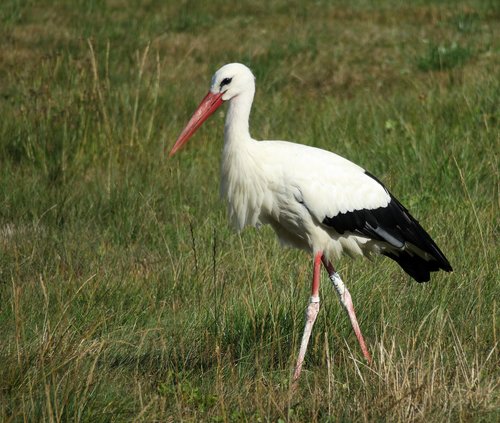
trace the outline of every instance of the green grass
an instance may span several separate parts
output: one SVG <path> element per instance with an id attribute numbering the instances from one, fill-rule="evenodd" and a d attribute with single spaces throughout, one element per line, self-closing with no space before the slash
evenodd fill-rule
<path id="1" fill-rule="evenodd" d="M 493 1 L 443 2 L 344 2 L 282 2 L 48 1 L 5 0 L 0 12 L 0 421 L 292 421 L 496 421 L 500 418 L 498 327 L 499 290 L 500 10 Z M 224 112 L 216 113 L 183 151 L 170 160 L 165 155 L 208 87 L 211 75 L 220 65 L 239 60 L 251 66 L 257 77 L 257 94 L 250 128 L 256 138 L 290 139 L 332 150 L 360 164 L 382 179 L 429 231 L 455 267 L 452 274 L 436 274 L 430 284 L 416 285 L 390 260 L 342 260 L 336 264 L 353 295 L 362 329 L 375 362 L 367 367 L 345 315 L 325 277 L 322 285 L 322 305 L 297 393 L 290 394 L 290 379 L 301 335 L 313 260 L 302 252 L 280 249 L 269 227 L 236 234 L 228 227 L 223 203 L 218 198 L 218 172 Z"/>
<path id="2" fill-rule="evenodd" d="M 419 59 L 418 66 L 422 71 L 436 70 L 445 70 L 454 68 L 459 66 L 463 66 L 471 57 L 471 53 L 470 49 L 463 47 L 454 43 L 449 46 L 439 45 L 430 45 L 427 54 Z"/>

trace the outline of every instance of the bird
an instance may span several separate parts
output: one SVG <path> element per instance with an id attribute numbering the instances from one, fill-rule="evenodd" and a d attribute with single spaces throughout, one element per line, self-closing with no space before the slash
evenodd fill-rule
<path id="1" fill-rule="evenodd" d="M 428 282 L 432 273 L 440 270 L 451 272 L 452 268 L 448 260 L 430 236 L 404 206 L 394 197 L 380 180 L 360 166 L 334 153 L 314 147 L 280 140 L 257 141 L 250 136 L 249 119 L 255 92 L 255 77 L 248 67 L 240 63 L 229 63 L 217 70 L 212 78 L 209 91 L 199 105 L 169 153 L 169 158 L 182 148 L 201 125 L 224 103 L 228 103 L 224 129 L 224 143 L 222 151 L 220 192 L 227 204 L 229 218 L 236 230 L 240 231 L 247 226 L 271 225 L 282 245 L 304 250 L 313 256 L 313 273 L 310 296 L 305 315 L 305 324 L 293 376 L 294 384 L 299 380 L 310 337 L 319 309 L 319 292 L 321 263 L 325 268 L 342 305 L 348 316 L 364 357 L 369 364 L 372 360 L 357 320 L 351 295 L 332 263 L 343 254 L 353 257 L 380 254 L 394 260 L 412 278 L 418 282 Z"/>

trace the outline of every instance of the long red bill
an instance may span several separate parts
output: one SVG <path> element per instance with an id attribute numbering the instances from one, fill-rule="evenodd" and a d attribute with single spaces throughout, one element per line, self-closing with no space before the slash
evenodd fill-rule
<path id="1" fill-rule="evenodd" d="M 203 99 L 177 140 L 169 154 L 169 157 L 173 156 L 188 140 L 203 123 L 210 116 L 220 107 L 223 102 L 222 97 L 223 93 L 218 93 L 214 94 L 210 92 Z"/>

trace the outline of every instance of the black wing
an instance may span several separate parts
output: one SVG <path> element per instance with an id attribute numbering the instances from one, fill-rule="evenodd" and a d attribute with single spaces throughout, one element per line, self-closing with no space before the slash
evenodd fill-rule
<path id="1" fill-rule="evenodd" d="M 344 213 L 340 213 L 333 217 L 325 217 L 322 223 L 327 226 L 331 227 L 340 234 L 350 232 L 388 243 L 394 248 L 390 251 L 385 251 L 381 253 L 394 260 L 412 277 L 418 282 L 427 282 L 430 278 L 430 272 L 437 271 L 441 269 L 448 272 L 452 271 L 452 267 L 440 249 L 418 222 L 408 211 L 385 187 L 375 176 L 365 171 L 366 175 L 377 181 L 390 194 L 390 201 L 387 206 L 374 209 L 362 209 Z M 418 254 L 418 250 L 428 254 L 425 258 Z"/>

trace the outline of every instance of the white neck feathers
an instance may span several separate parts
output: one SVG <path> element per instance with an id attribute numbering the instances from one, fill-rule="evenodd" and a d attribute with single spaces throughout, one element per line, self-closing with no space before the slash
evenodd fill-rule
<path id="1" fill-rule="evenodd" d="M 229 102 L 225 124 L 224 139 L 225 137 L 225 147 L 240 145 L 242 143 L 251 139 L 249 131 L 249 118 L 254 96 L 254 87 L 232 98 Z"/>
<path id="2" fill-rule="evenodd" d="M 240 230 L 246 225 L 258 225 L 260 211 L 264 196 L 265 182 L 262 178 L 262 172 L 259 161 L 255 155 L 258 143 L 250 137 L 249 128 L 249 117 L 254 94 L 253 89 L 231 98 L 225 124 L 225 142 L 222 155 L 221 172 L 221 195 L 227 200 L 230 219 L 235 227 Z"/>

